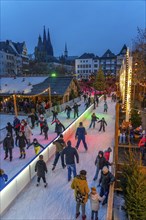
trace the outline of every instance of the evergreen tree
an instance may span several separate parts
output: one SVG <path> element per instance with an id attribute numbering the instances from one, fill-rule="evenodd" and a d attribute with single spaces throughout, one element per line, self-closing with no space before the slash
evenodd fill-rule
<path id="1" fill-rule="evenodd" d="M 137 162 L 134 155 L 131 151 L 128 161 L 128 163 L 125 163 L 123 168 L 122 171 L 121 185 L 124 195 L 127 212 L 130 218 L 130 220 L 145 220 L 146 218 L 146 175 L 144 174 L 140 171 L 140 167 L 138 163 L 138 160 Z"/>
<path id="2" fill-rule="evenodd" d="M 130 119 L 132 123 L 132 126 L 135 128 L 139 127 L 142 123 L 142 120 L 141 115 L 140 115 L 138 110 L 136 109 L 132 109 L 131 112 L 131 118 Z"/>
<path id="3" fill-rule="evenodd" d="M 104 73 L 101 67 L 100 67 L 95 78 L 95 83 L 94 81 L 93 86 L 96 90 L 100 91 L 104 91 L 105 89 L 105 78 Z"/>

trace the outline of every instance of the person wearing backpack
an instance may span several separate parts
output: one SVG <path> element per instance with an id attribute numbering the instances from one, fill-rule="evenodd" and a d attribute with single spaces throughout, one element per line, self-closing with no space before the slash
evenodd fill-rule
<path id="1" fill-rule="evenodd" d="M 84 170 L 81 170 L 79 175 L 78 175 L 74 178 L 72 182 L 71 187 L 74 191 L 76 203 L 76 214 L 75 218 L 77 219 L 80 214 L 80 207 L 81 205 L 82 213 L 82 220 L 86 220 L 86 214 L 85 212 L 86 204 L 88 200 L 88 195 L 90 190 L 89 189 L 88 184 L 86 178 L 86 174 L 88 173 Z"/>

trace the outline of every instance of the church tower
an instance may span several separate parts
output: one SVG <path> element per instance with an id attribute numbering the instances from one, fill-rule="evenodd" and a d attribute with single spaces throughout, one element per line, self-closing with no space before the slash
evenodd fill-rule
<path id="1" fill-rule="evenodd" d="M 64 57 L 67 58 L 68 56 L 67 44 L 65 42 L 65 44 Z"/>
<path id="2" fill-rule="evenodd" d="M 49 56 L 53 56 L 53 48 L 51 43 L 49 30 L 48 28 L 48 32 L 47 43 L 47 53 Z"/>
<path id="3" fill-rule="evenodd" d="M 43 36 L 43 38 L 41 38 L 40 34 L 38 38 L 38 43 L 36 47 L 35 48 L 35 59 L 39 62 L 50 62 L 48 61 L 53 59 L 53 49 L 50 38 L 49 30 L 48 28 L 48 32 L 46 36 L 46 30 L 44 25 Z"/>

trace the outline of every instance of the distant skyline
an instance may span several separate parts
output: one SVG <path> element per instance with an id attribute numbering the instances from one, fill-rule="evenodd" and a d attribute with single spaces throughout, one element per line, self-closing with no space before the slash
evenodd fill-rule
<path id="1" fill-rule="evenodd" d="M 39 33 L 43 37 L 43 29 L 45 24 L 46 30 L 49 28 L 51 40 L 54 52 L 54 56 L 60 56 L 64 53 L 65 43 L 67 43 L 68 53 L 69 56 L 81 56 L 84 52 L 93 53 L 99 56 L 103 55 L 108 48 L 115 54 L 119 53 L 124 44 L 131 48 L 132 46 L 132 41 L 137 35 L 137 27 L 144 29 L 146 22 L 146 2 L 142 0 L 137 1 L 133 0 L 126 1 L 126 0 L 121 1 L 117 0 L 109 1 L 69 1 L 59 1 L 27 0 L 1 0 L 0 5 L 1 17 L 0 26 L 1 24 L 0 41 L 10 40 L 17 42 L 21 42 L 25 41 L 29 54 L 34 52 L 35 45 L 37 46 Z"/>

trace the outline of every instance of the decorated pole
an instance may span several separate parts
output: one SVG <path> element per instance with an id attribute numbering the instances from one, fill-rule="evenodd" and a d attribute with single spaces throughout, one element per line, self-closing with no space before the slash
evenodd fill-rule
<path id="1" fill-rule="evenodd" d="M 13 94 L 14 107 L 15 116 L 17 117 L 18 115 L 17 107 L 16 100 L 16 96 L 17 95 Z"/>

